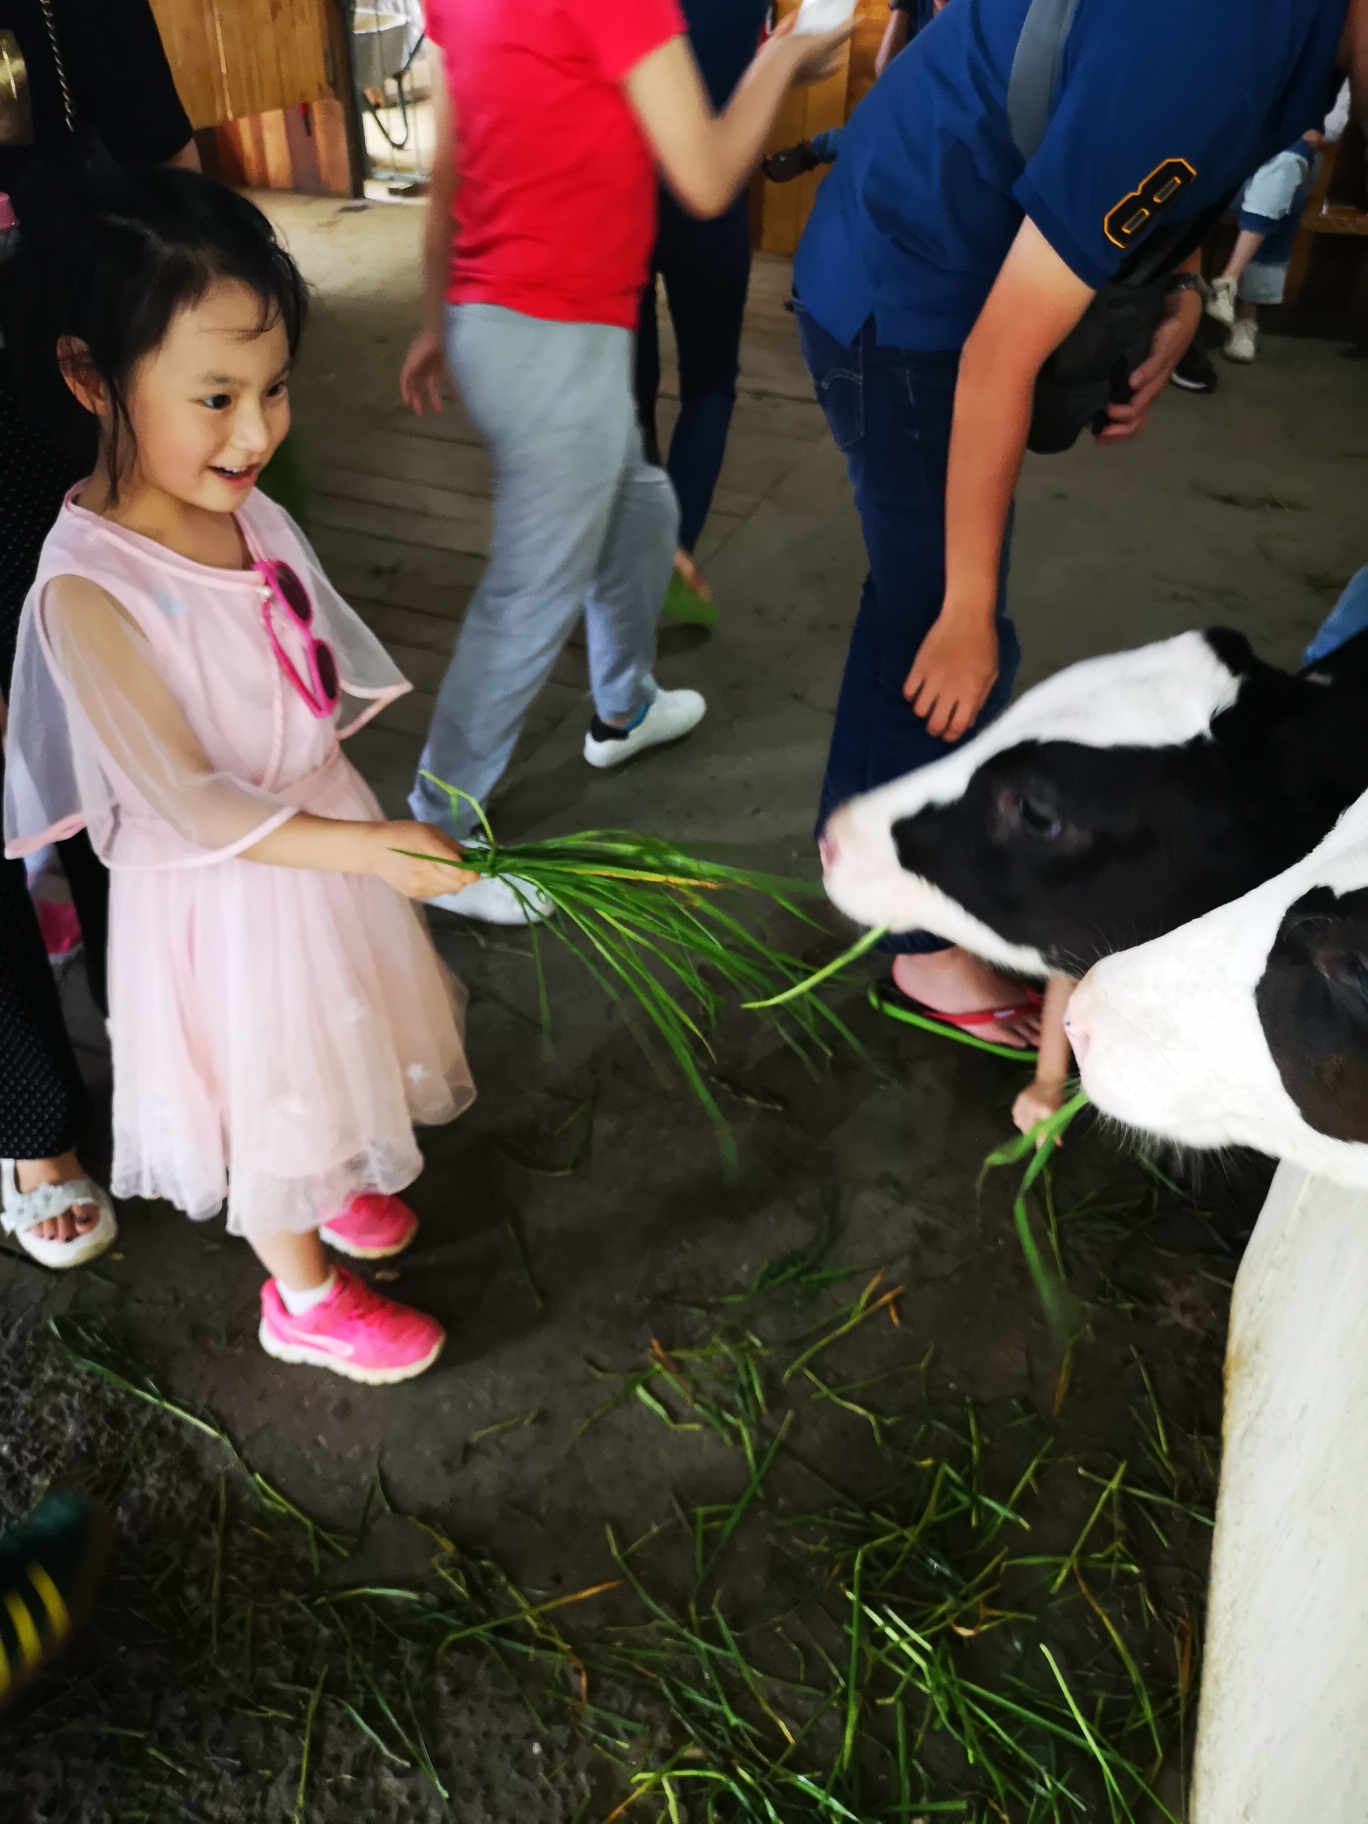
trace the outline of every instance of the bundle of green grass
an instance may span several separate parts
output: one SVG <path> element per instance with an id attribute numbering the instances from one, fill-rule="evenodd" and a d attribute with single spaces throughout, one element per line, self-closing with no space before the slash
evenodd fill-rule
<path id="1" fill-rule="evenodd" d="M 480 805 L 434 778 L 456 809 L 468 802 L 480 818 L 485 842 L 467 846 L 461 865 L 483 876 L 505 878 L 521 898 L 531 888 L 551 902 L 555 915 L 530 927 L 543 1028 L 550 1035 L 550 1012 L 541 957 L 541 935 L 547 932 L 572 951 L 611 1000 L 641 1012 L 631 1029 L 656 1066 L 672 1061 L 717 1128 L 725 1154 L 734 1157 L 732 1142 L 709 1081 L 717 1021 L 731 1001 L 759 1013 L 810 1066 L 830 1054 L 833 1039 L 857 1046 L 841 1018 L 810 989 L 840 972 L 879 937 L 871 932 L 831 966 L 816 973 L 802 959 L 768 941 L 763 916 L 777 908 L 821 935 L 822 927 L 799 902 L 823 897 L 820 884 L 745 869 L 691 853 L 662 839 L 625 831 L 593 831 L 528 843 L 499 845 Z"/>

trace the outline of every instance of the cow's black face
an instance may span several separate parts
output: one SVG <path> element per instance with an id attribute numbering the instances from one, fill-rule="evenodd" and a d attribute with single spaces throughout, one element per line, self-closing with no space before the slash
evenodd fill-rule
<path id="1" fill-rule="evenodd" d="M 1283 1085 L 1308 1126 L 1338 1141 L 1368 1142 L 1368 888 L 1338 896 L 1330 887 L 1313 888 L 1289 907 L 1280 927 L 1255 997 L 1260 1023 Z"/>
<path id="2" fill-rule="evenodd" d="M 1068 743 L 1039 743 L 996 754 L 976 771 L 963 797 L 948 805 L 928 808 L 891 826 L 898 862 L 906 872 L 926 879 L 1014 948 L 1038 952 L 1048 966 L 1079 975 L 1102 955 L 1160 934 L 1218 904 L 1231 880 L 1239 893 L 1262 877 L 1244 805 L 1230 784 L 1220 751 L 1207 740 L 1164 749 L 1092 749 Z"/>
<path id="3" fill-rule="evenodd" d="M 1113 951 L 1147 941 L 1249 891 L 1309 853 L 1368 784 L 1368 635 L 1305 675 L 1294 676 L 1258 662 L 1241 636 L 1214 630 L 1072 667 L 1028 692 L 995 724 L 945 759 L 839 808 L 828 822 L 825 850 L 827 891 L 841 909 L 863 923 L 933 931 L 1011 969 L 1080 972 Z"/>

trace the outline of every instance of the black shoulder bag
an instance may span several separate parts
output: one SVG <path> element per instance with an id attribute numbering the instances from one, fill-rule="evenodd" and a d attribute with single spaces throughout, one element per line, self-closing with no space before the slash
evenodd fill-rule
<path id="1" fill-rule="evenodd" d="M 1234 191 L 1198 214 L 1174 224 L 1158 223 L 1097 293 L 1081 320 L 1042 366 L 1036 384 L 1027 448 L 1045 455 L 1071 448 L 1084 428 L 1105 429 L 1108 404 L 1125 403 L 1132 397 L 1129 376 L 1147 357 L 1170 290 L 1172 275 L 1198 246 L 1233 198 Z M 1014 144 L 1025 165 L 1031 159 L 1044 137 L 1059 80 L 1065 44 L 1078 0 L 1032 0 L 1014 55 L 1007 93 L 1008 122 Z"/>

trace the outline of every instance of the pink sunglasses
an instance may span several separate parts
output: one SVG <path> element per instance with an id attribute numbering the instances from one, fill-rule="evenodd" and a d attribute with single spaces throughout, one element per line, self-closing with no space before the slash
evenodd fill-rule
<path id="1" fill-rule="evenodd" d="M 310 633 L 315 610 L 306 589 L 288 562 L 268 559 L 255 562 L 252 569 L 264 580 L 262 619 L 268 639 L 284 673 L 313 715 L 321 720 L 334 713 L 341 694 L 336 658 L 330 646 Z M 273 602 L 304 637 L 309 676 L 306 683 L 277 638 L 271 614 Z"/>

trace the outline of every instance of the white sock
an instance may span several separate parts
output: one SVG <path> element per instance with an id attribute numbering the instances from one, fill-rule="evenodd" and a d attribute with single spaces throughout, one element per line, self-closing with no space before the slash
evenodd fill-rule
<path id="1" fill-rule="evenodd" d="M 278 1277 L 275 1282 L 283 1304 L 290 1315 L 298 1317 L 306 1314 L 326 1300 L 335 1288 L 337 1276 L 335 1270 L 330 1270 L 324 1281 L 316 1287 L 300 1291 L 291 1290 Z"/>

